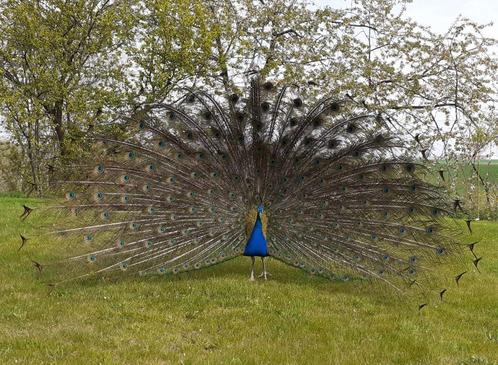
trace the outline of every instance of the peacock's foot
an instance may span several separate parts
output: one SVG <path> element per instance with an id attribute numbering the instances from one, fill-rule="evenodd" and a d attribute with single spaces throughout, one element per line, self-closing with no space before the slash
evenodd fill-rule
<path id="1" fill-rule="evenodd" d="M 255 281 L 255 280 L 254 276 L 250 276 L 249 281 Z"/>
<path id="2" fill-rule="evenodd" d="M 259 278 L 264 277 L 265 280 L 267 280 L 267 276 L 271 276 L 272 275 L 268 272 L 263 272 L 258 276 Z"/>

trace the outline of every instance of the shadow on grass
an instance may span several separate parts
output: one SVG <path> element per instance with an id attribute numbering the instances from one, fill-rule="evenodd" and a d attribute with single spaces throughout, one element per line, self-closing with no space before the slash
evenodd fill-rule
<path id="1" fill-rule="evenodd" d="M 310 274 L 294 267 L 289 266 L 274 259 L 269 261 L 269 269 L 272 274 L 267 281 L 261 278 L 256 279 L 254 283 L 249 282 L 250 266 L 250 260 L 240 257 L 233 259 L 215 266 L 193 271 L 174 274 L 153 274 L 142 276 L 135 273 L 125 273 L 119 272 L 103 276 L 93 276 L 63 283 L 49 290 L 55 295 L 71 295 L 88 291 L 114 290 L 124 287 L 138 293 L 146 291 L 177 290 L 189 289 L 191 285 L 198 288 L 211 286 L 217 291 L 216 287 L 230 287 L 236 291 L 242 288 L 262 290 L 271 290 L 314 291 L 318 293 L 354 297 L 358 300 L 371 296 L 371 281 L 360 278 L 343 279 L 339 278 L 332 279 Z M 259 275 L 259 267 L 256 265 L 256 275 Z"/>

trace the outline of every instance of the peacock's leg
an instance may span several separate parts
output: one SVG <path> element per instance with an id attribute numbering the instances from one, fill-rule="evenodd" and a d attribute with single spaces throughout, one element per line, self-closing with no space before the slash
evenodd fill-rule
<path id="1" fill-rule="evenodd" d="M 252 263 L 250 279 L 248 280 L 253 281 L 255 280 L 254 275 L 255 259 L 255 257 L 253 256 L 251 256 Z"/>
<path id="2" fill-rule="evenodd" d="M 271 275 L 271 274 L 267 272 L 266 267 L 266 257 L 261 257 L 262 262 L 263 266 L 263 272 L 258 276 L 260 277 L 264 277 L 265 280 L 267 280 L 267 276 Z"/>

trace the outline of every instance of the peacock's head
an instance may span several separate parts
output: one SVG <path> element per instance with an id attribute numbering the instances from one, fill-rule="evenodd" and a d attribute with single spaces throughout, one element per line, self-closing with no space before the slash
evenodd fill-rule
<path id="1" fill-rule="evenodd" d="M 259 204 L 257 208 L 257 210 L 258 214 L 262 214 L 264 211 L 264 206 L 261 204 Z"/>

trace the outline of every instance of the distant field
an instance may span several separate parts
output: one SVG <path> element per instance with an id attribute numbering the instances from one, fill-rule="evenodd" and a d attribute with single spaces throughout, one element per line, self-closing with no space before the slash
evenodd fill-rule
<path id="1" fill-rule="evenodd" d="M 498 160 L 482 160 L 478 162 L 477 161 L 476 166 L 481 176 L 488 182 L 495 185 L 498 184 Z M 473 176 L 475 179 L 475 173 L 472 167 L 467 163 L 463 163 L 455 170 L 453 166 L 451 168 L 450 175 L 453 176 L 458 175 L 459 178 L 468 178 Z M 442 161 L 441 166 L 444 168 L 448 168 Z"/>
<path id="2" fill-rule="evenodd" d="M 480 175 L 484 178 L 487 178 L 490 183 L 494 184 L 498 184 L 498 160 L 490 160 L 486 161 L 481 161 L 477 164 Z M 465 176 L 469 177 L 473 174 L 473 170 L 471 166 L 467 166 L 463 169 Z"/>
<path id="3" fill-rule="evenodd" d="M 481 239 L 475 250 L 483 257 L 480 275 L 471 265 L 459 288 L 453 285 L 445 302 L 416 311 L 418 303 L 409 298 L 397 296 L 361 281 L 329 281 L 273 261 L 268 264 L 272 275 L 269 281 L 248 282 L 249 259 L 240 258 L 205 270 L 173 276 L 131 277 L 115 280 L 90 279 L 85 281 L 68 283 L 51 291 L 44 285 L 31 262 L 32 257 L 44 263 L 64 254 L 64 248 L 43 240 L 28 241 L 27 246 L 18 253 L 20 232 L 39 223 L 33 219 L 24 226 L 18 224 L 23 202 L 36 206 L 44 202 L 19 198 L 3 197 L 0 201 L 0 364 L 346 364 L 493 365 L 498 365 L 498 222 L 473 222 L 474 234 L 467 241 Z"/>
<path id="4" fill-rule="evenodd" d="M 489 194 L 489 203 L 488 203 L 484 186 L 472 167 L 467 163 L 463 163 L 457 166 L 453 165 L 449 166 L 442 162 L 436 163 L 431 175 L 430 180 L 437 184 L 446 184 L 446 186 L 455 186 L 457 197 L 461 199 L 466 205 L 466 210 L 470 213 L 473 218 L 481 217 L 481 218 L 497 220 L 498 216 L 498 160 L 482 160 L 475 164 L 479 174 L 488 188 Z M 439 169 L 443 169 L 446 181 L 442 183 L 437 171 Z"/>

